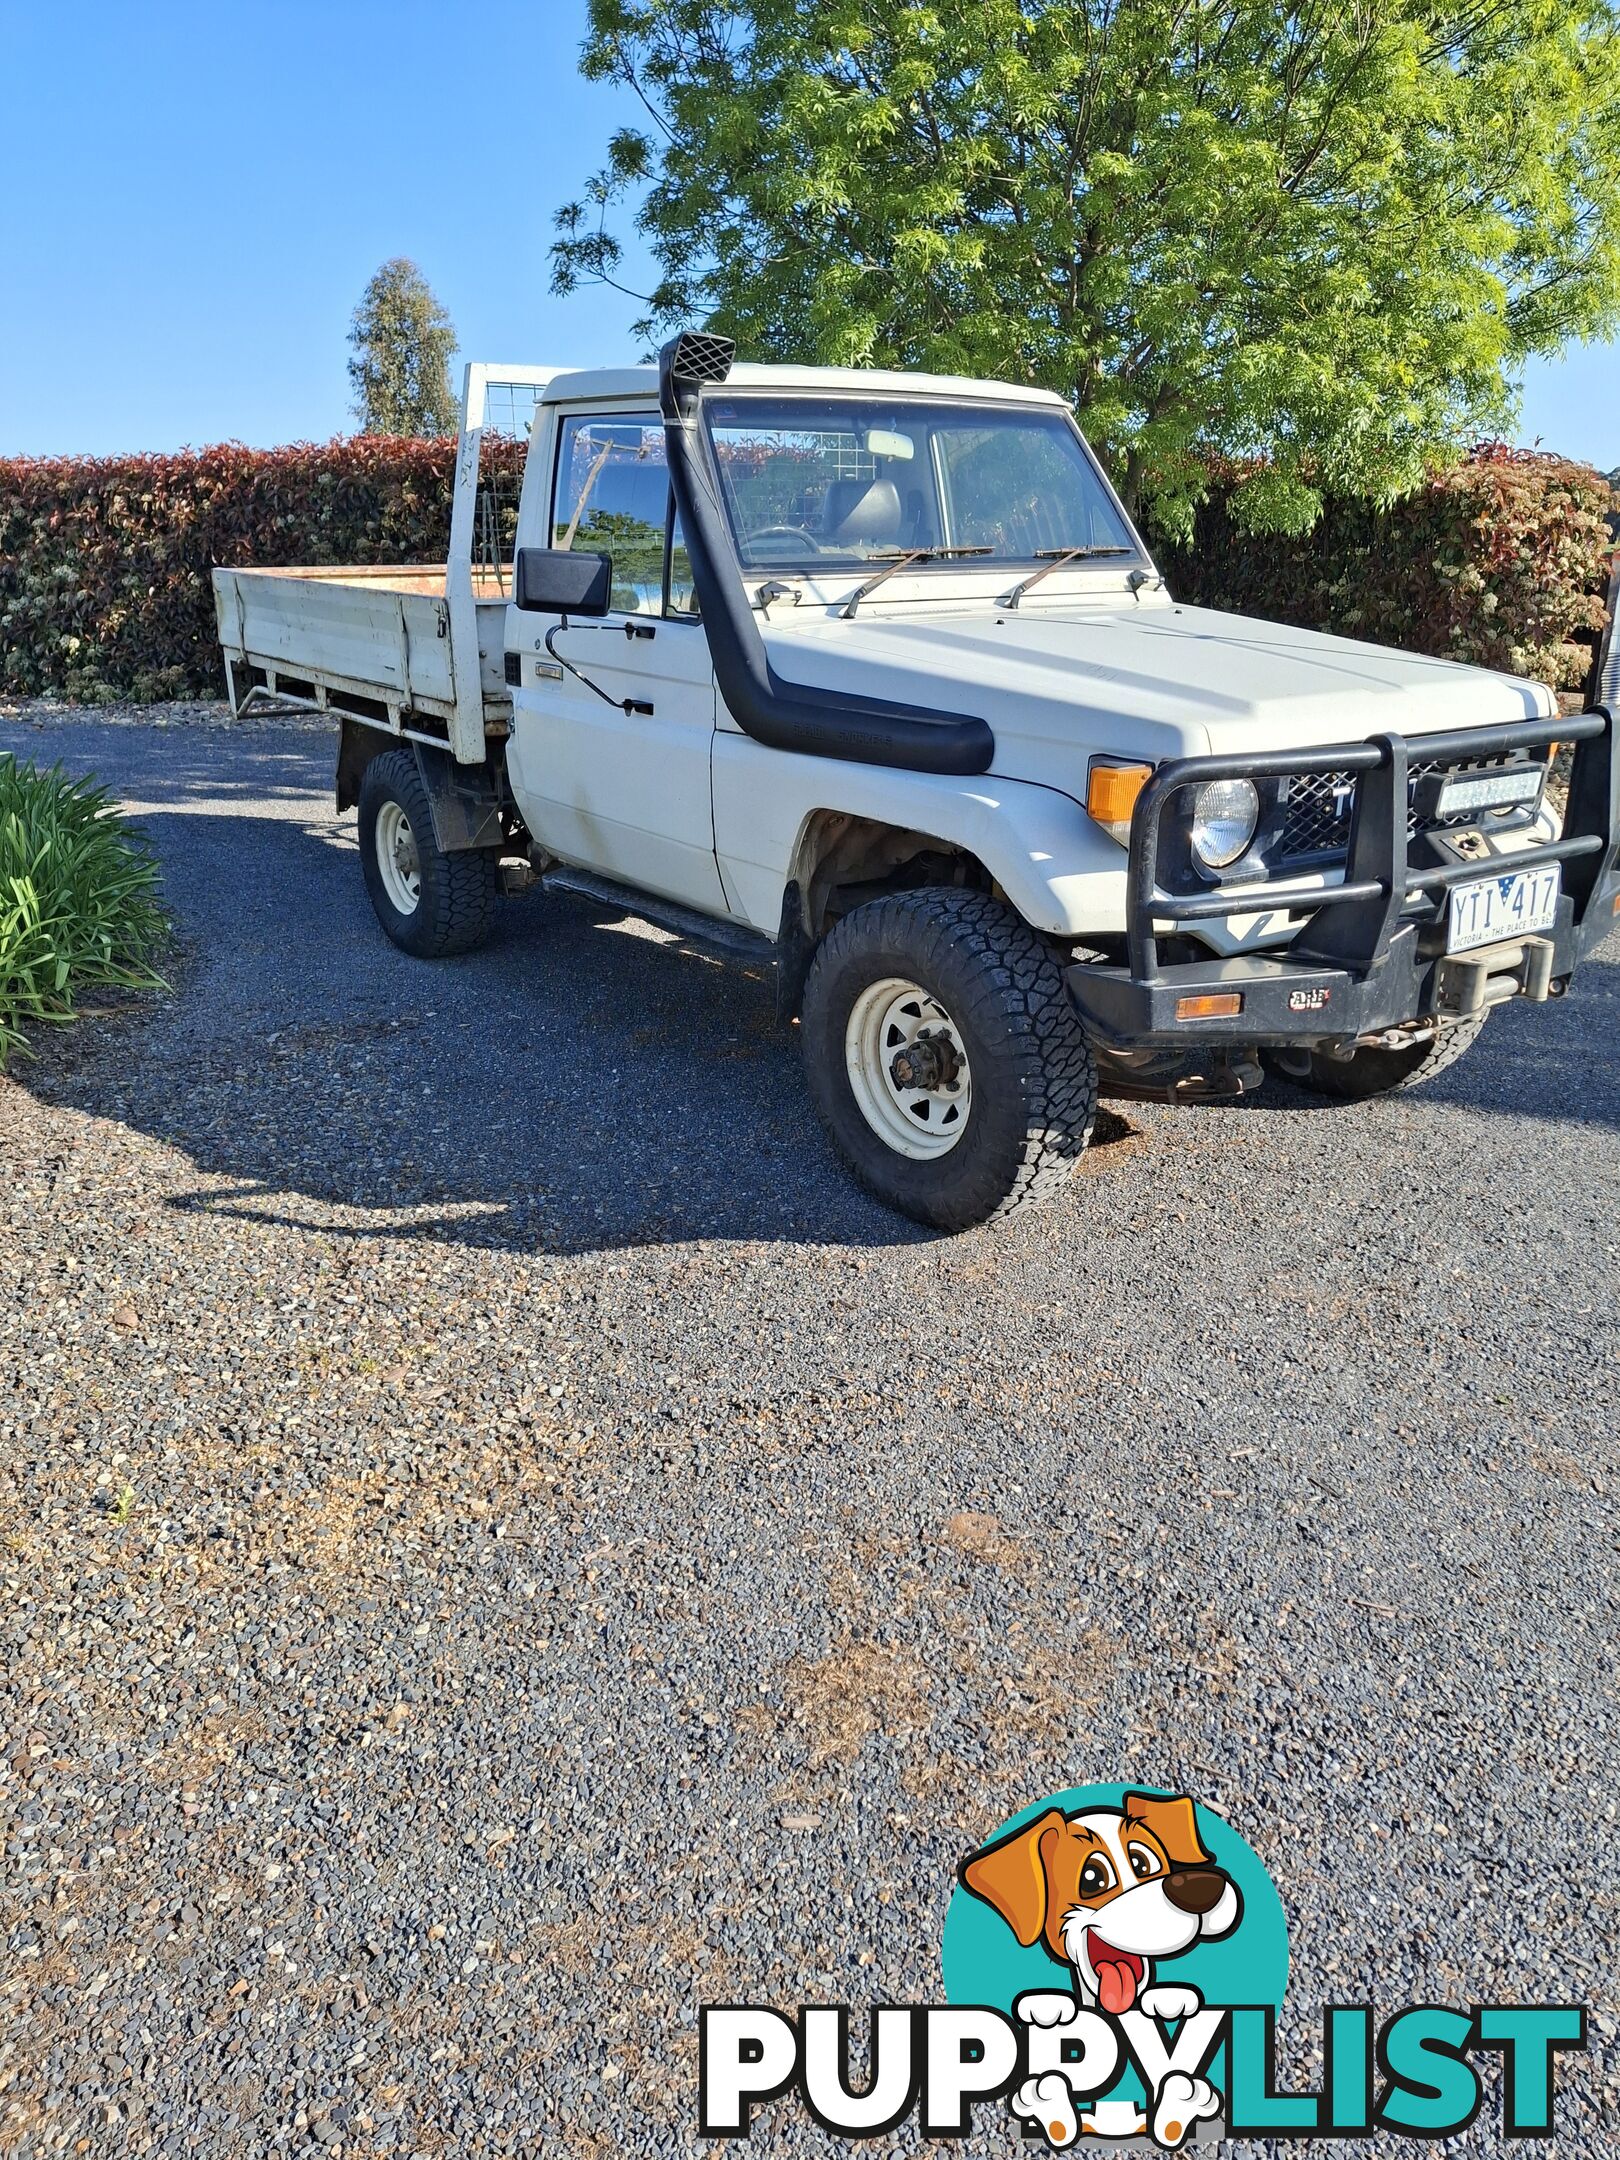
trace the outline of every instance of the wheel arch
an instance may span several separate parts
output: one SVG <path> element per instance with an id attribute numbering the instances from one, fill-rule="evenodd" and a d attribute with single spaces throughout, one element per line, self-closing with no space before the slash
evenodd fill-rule
<path id="1" fill-rule="evenodd" d="M 819 808 L 806 815 L 793 850 L 788 875 L 789 888 L 797 894 L 802 931 L 813 941 L 820 938 L 844 909 L 838 903 L 844 895 L 868 896 L 878 888 L 901 889 L 911 884 L 954 883 L 991 891 L 996 883 L 988 867 L 969 848 L 942 835 L 843 810 Z M 938 874 L 941 866 L 956 866 L 956 876 Z"/>
<path id="2" fill-rule="evenodd" d="M 905 775 L 906 786 L 839 795 L 826 790 L 802 816 L 785 851 L 785 887 L 798 892 L 803 932 L 813 941 L 823 935 L 840 910 L 833 904 L 840 889 L 885 883 L 894 889 L 908 882 L 897 874 L 913 863 L 951 862 L 962 866 L 959 877 L 920 876 L 911 883 L 957 883 L 1000 893 L 1033 930 L 1068 941 L 1123 927 L 1126 859 L 1123 850 L 1089 820 L 1079 803 L 1045 786 L 1014 782 L 974 787 Z"/>
<path id="3" fill-rule="evenodd" d="M 1052 787 L 994 775 L 969 778 L 869 767 L 771 750 L 724 726 L 712 738 L 711 773 L 716 851 L 736 911 L 768 935 L 777 935 L 786 890 L 816 868 L 834 816 L 861 821 L 866 828 L 919 837 L 929 846 L 971 857 L 1032 929 L 1070 942 L 1125 927 L 1126 851 L 1088 817 L 1080 802 Z"/>
<path id="4" fill-rule="evenodd" d="M 336 807 L 339 813 L 358 806 L 367 770 L 378 757 L 396 751 L 410 755 L 427 794 L 436 842 L 443 852 L 499 849 L 505 838 L 503 812 L 510 799 L 501 765 L 489 756 L 482 765 L 460 765 L 448 751 L 415 739 L 400 737 L 347 716 L 341 721 L 335 776 Z"/>

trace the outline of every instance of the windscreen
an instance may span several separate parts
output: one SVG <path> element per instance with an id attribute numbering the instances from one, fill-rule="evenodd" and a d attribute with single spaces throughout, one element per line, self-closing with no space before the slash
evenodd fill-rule
<path id="1" fill-rule="evenodd" d="M 810 572 L 928 549 L 964 549 L 1006 562 L 1029 563 L 1071 547 L 1137 556 L 1136 546 L 1074 427 L 1062 411 L 935 400 L 900 401 L 723 394 L 706 396 L 701 406 L 741 564 Z"/>

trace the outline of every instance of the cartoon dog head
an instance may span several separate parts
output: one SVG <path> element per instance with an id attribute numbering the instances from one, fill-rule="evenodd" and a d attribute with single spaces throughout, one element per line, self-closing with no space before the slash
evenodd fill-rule
<path id="1" fill-rule="evenodd" d="M 1225 1936 L 1236 1925 L 1242 1910 L 1236 1886 L 1201 1845 L 1191 1798 L 1131 1792 L 1119 1808 L 1092 1809 L 1069 1817 L 1054 1807 L 1018 1831 L 973 1855 L 960 1869 L 963 1886 L 995 1908 L 1025 1948 L 1040 1940 L 1051 1958 L 1072 1968 L 1080 1998 L 1115 2016 L 1128 2011 L 1151 1979 L 1152 1961 L 1182 1953 L 1201 1938 Z"/>

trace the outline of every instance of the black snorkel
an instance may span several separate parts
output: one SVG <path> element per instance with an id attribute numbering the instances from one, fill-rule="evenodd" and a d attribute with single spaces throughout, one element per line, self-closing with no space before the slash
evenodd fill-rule
<path id="1" fill-rule="evenodd" d="M 994 758 L 994 735 L 985 719 L 782 680 L 776 675 L 745 592 L 699 418 L 701 390 L 728 379 L 736 348 L 730 339 L 688 330 L 666 344 L 659 356 L 660 405 L 665 424 L 669 474 L 721 698 L 746 734 L 773 748 L 821 757 L 963 777 L 985 773 Z"/>

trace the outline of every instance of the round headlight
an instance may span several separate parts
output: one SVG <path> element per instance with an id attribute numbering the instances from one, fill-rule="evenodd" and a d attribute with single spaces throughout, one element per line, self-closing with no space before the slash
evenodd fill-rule
<path id="1" fill-rule="evenodd" d="M 1208 868 L 1221 870 L 1243 857 L 1252 843 L 1259 816 L 1259 798 L 1254 784 L 1247 780 L 1233 779 L 1212 782 L 1198 789 L 1194 801 L 1190 843 L 1197 858 Z"/>

